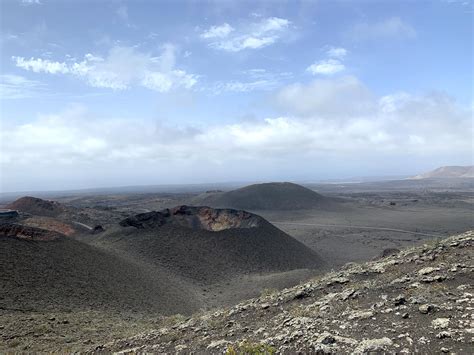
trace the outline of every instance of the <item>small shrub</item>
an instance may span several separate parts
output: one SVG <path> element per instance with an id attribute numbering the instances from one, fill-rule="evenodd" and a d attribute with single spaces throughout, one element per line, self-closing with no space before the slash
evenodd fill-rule
<path id="1" fill-rule="evenodd" d="M 424 246 L 429 248 L 430 249 L 435 249 L 440 246 L 442 245 L 442 238 L 440 237 L 439 237 L 425 241 Z"/>
<path id="2" fill-rule="evenodd" d="M 313 310 L 308 307 L 301 305 L 296 305 L 289 310 L 290 315 L 293 317 L 310 317 L 315 315 L 313 314 L 317 311 L 313 309 Z"/>
<path id="3" fill-rule="evenodd" d="M 276 353 L 276 349 L 268 344 L 257 343 L 253 343 L 245 341 L 237 345 L 229 346 L 226 351 L 226 355 L 272 355 Z"/>
<path id="4" fill-rule="evenodd" d="M 169 316 L 162 319 L 162 325 L 166 327 L 172 327 L 176 325 L 181 322 L 182 322 L 186 319 L 183 315 L 179 314 L 174 314 L 176 315 Z"/>
<path id="5" fill-rule="evenodd" d="M 262 298 L 270 296 L 277 292 L 277 290 L 276 289 L 272 289 L 266 288 L 262 290 L 261 293 L 260 297 L 262 297 Z"/>
<path id="6" fill-rule="evenodd" d="M 16 340 L 10 340 L 12 341 L 8 342 L 8 347 L 13 348 L 17 347 L 22 344 L 21 343 L 19 340 L 15 339 Z"/>

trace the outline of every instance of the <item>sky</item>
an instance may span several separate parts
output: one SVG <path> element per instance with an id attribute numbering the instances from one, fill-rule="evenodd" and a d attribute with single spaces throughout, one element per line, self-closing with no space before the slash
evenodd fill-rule
<path id="1" fill-rule="evenodd" d="M 1 0 L 0 5 L 0 192 L 76 189 L 96 187 L 249 181 L 312 181 L 360 176 L 412 175 L 444 165 L 473 165 L 473 2 L 465 0 L 399 1 L 196 1 L 107 1 Z"/>

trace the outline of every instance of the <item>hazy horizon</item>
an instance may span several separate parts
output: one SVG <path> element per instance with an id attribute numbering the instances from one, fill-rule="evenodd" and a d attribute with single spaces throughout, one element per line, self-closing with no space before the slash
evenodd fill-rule
<path id="1" fill-rule="evenodd" d="M 441 0 L 421 2 L 348 1 L 271 1 L 249 2 L 205 1 L 110 1 L 88 2 L 35 0 L 10 0 L 1 2 L 0 145 L 0 192 L 61 190 L 124 186 L 215 183 L 230 181 L 312 181 L 370 176 L 410 176 L 447 165 L 473 165 L 473 72 L 472 1 Z"/>
<path id="2" fill-rule="evenodd" d="M 280 182 L 288 182 L 305 185 L 303 184 L 346 183 L 373 182 L 379 182 L 389 180 L 395 180 L 408 178 L 415 175 L 395 175 L 373 176 L 350 176 L 339 178 L 339 177 L 323 179 L 316 179 L 300 180 L 288 179 L 274 180 L 270 179 L 266 180 L 252 180 L 220 181 L 212 181 L 185 183 L 171 183 L 127 185 L 100 185 L 84 187 L 77 187 L 72 186 L 64 188 L 53 188 L 45 190 L 28 190 L 6 191 L 1 191 L 0 194 L 8 195 L 26 193 L 43 193 L 87 191 L 98 191 L 115 190 L 121 188 L 125 190 L 129 189 L 166 188 L 180 187 L 177 191 L 185 187 L 196 187 L 200 186 L 204 188 L 220 187 L 233 188 L 254 184 L 258 184 Z"/>

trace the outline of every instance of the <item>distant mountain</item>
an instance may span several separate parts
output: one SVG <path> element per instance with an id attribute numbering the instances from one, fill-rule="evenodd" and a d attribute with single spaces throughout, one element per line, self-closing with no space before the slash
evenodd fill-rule
<path id="1" fill-rule="evenodd" d="M 412 177 L 412 179 L 420 179 L 441 178 L 474 178 L 474 166 L 444 166 L 434 170 Z"/>
<path id="2" fill-rule="evenodd" d="M 297 184 L 286 182 L 274 182 L 270 183 L 255 184 L 227 192 L 207 193 L 197 196 L 191 203 L 195 205 L 204 205 L 221 208 L 231 208 L 247 210 L 288 210 L 311 209 L 318 208 L 322 209 L 327 208 L 334 208 L 337 204 L 335 200 L 321 195 L 314 191 Z"/>

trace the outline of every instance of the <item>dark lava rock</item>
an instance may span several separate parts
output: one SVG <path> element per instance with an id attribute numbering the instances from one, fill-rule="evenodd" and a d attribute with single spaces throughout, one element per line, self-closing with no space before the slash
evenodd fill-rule
<path id="1" fill-rule="evenodd" d="M 400 251 L 399 249 L 395 248 L 386 248 L 388 249 L 384 249 L 381 255 L 382 259 L 384 257 L 388 257 L 399 253 Z"/>
<path id="2" fill-rule="evenodd" d="M 405 297 L 402 295 L 397 296 L 394 300 L 394 304 L 395 306 L 399 306 L 405 304 L 407 302 Z"/>
<path id="3" fill-rule="evenodd" d="M 104 232 L 105 230 L 101 225 L 97 225 L 91 230 L 92 234 L 98 234 Z"/>
<path id="4" fill-rule="evenodd" d="M 122 220 L 119 224 L 124 227 L 128 227 L 129 226 L 137 228 L 144 228 L 148 226 L 162 226 L 165 222 L 165 217 L 166 217 L 163 213 L 154 211 L 152 212 L 142 213 Z"/>

